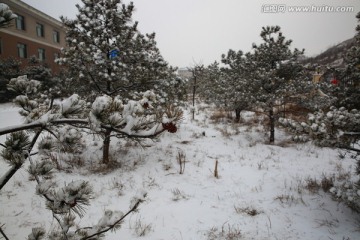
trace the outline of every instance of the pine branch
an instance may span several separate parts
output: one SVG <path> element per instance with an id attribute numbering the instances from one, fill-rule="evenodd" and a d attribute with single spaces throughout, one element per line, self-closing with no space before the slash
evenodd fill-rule
<path id="1" fill-rule="evenodd" d="M 19 131 L 32 129 L 39 128 L 44 126 L 44 124 L 39 122 L 33 122 L 33 123 L 17 125 L 15 126 L 8 127 L 1 129 L 0 130 L 0 136 L 6 134 Z M 87 125 L 88 124 L 88 120 L 86 119 L 57 119 L 52 121 L 48 123 L 51 124 L 56 125 L 65 124 L 83 124 Z"/>
<path id="2" fill-rule="evenodd" d="M 67 230 L 66 232 L 64 228 L 63 229 L 63 224 L 62 224 L 60 219 L 54 214 L 56 213 L 53 213 L 53 216 L 56 220 L 60 226 L 63 233 L 64 239 L 68 240 L 67 234 Z"/>
<path id="3" fill-rule="evenodd" d="M 130 138 L 153 138 L 164 132 L 166 129 L 162 128 L 158 128 L 161 130 L 158 130 L 151 134 L 139 134 L 133 133 L 135 134 L 130 134 L 120 129 L 105 125 L 101 125 L 102 128 L 113 131 L 117 133 L 127 137 Z"/>
<path id="4" fill-rule="evenodd" d="M 347 150 L 354 151 L 358 153 L 360 153 L 360 149 L 349 147 L 339 147 L 339 148 Z"/>
<path id="5" fill-rule="evenodd" d="M 57 139 L 58 139 L 58 137 L 53 131 L 48 128 L 44 128 L 44 130 L 46 130 L 48 132 Z"/>
<path id="6" fill-rule="evenodd" d="M 5 173 L 3 177 L 0 178 L 0 191 L 12 177 L 17 171 L 20 167 L 18 167 L 15 165 L 10 168 L 12 169 L 10 169 Z"/>
<path id="7" fill-rule="evenodd" d="M 129 133 L 117 128 L 112 127 L 107 125 L 101 124 L 101 128 L 102 128 L 116 132 L 130 138 L 151 138 L 155 137 L 165 131 L 165 129 L 161 128 L 160 125 L 158 130 L 151 134 L 145 134 Z M 26 124 L 9 127 L 1 129 L 0 130 L 0 136 L 6 134 L 19 131 L 32 129 L 36 128 L 43 127 L 43 125 L 44 124 L 35 122 L 35 123 Z M 52 121 L 48 124 L 56 125 L 67 124 L 74 124 L 87 125 L 89 120 L 85 119 L 57 119 Z"/>
<path id="8" fill-rule="evenodd" d="M 346 135 L 353 136 L 360 136 L 360 132 L 345 132 L 344 134 Z"/>
<path id="9" fill-rule="evenodd" d="M 144 87 L 145 84 L 150 86 L 155 84 L 158 82 L 154 81 L 148 81 L 145 83 L 133 83 L 127 86 L 120 86 L 115 89 L 109 93 L 111 94 L 109 95 L 112 95 L 119 92 L 120 90 L 127 91 L 131 90 L 132 89 L 136 89 L 142 87 Z"/>
<path id="10" fill-rule="evenodd" d="M 47 112 L 51 110 L 53 108 L 54 102 L 54 98 L 51 98 L 51 99 L 48 110 L 47 111 Z"/>
<path id="11" fill-rule="evenodd" d="M 93 76 L 90 71 L 87 71 L 87 75 L 88 73 L 92 81 L 95 85 L 95 86 L 98 91 L 99 92 L 106 93 L 103 91 L 102 90 Z M 84 63 L 84 65 L 87 70 L 87 67 L 85 65 Z"/>
<path id="12" fill-rule="evenodd" d="M 3 236 L 5 239 L 5 240 L 9 240 L 9 239 L 2 229 L 2 227 L 5 225 L 1 225 L 3 226 L 0 226 L 0 232 Z"/>
<path id="13" fill-rule="evenodd" d="M 0 177 L 0 191 L 12 177 L 17 171 L 18 170 L 22 167 L 22 164 L 18 165 L 14 165 L 1 179 Z M 32 150 L 36 142 L 42 131 L 42 129 L 40 129 L 35 135 L 32 140 L 32 141 L 29 146 L 27 150 L 28 153 L 27 154 L 25 157 L 25 159 L 29 157 L 30 153 Z M 15 132 L 14 130 L 13 132 Z"/>
<path id="14" fill-rule="evenodd" d="M 90 239 L 92 238 L 100 235 L 107 232 L 112 229 L 113 229 L 122 221 L 131 213 L 136 211 L 138 207 L 143 201 L 142 199 L 139 199 L 130 210 L 119 219 L 111 225 L 107 227 L 107 228 L 103 230 L 86 237 L 79 239 L 82 240 Z"/>

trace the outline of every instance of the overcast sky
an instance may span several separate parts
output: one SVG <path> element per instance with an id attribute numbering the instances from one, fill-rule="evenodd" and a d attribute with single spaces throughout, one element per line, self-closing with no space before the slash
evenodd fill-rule
<path id="1" fill-rule="evenodd" d="M 134 14 L 134 20 L 139 21 L 139 28 L 142 33 L 156 32 L 158 46 L 163 56 L 171 65 L 181 67 L 188 67 L 198 63 L 207 65 L 215 61 L 219 61 L 222 53 L 226 53 L 230 49 L 247 51 L 251 50 L 252 43 L 260 43 L 261 26 L 270 25 L 279 25 L 285 37 L 293 40 L 292 47 L 305 48 L 305 56 L 313 56 L 320 53 L 330 47 L 354 36 L 357 23 L 355 16 L 360 10 L 360 0 L 133 0 L 136 10 Z M 23 1 L 55 18 L 61 15 L 74 19 L 77 10 L 74 4 L 81 3 L 81 0 L 65 0 L 61 1 L 49 0 L 23 0 Z M 289 6 L 307 6 L 322 7 L 323 12 L 290 12 Z M 341 7 L 348 6 L 353 7 L 353 11 L 347 12 L 329 12 L 330 7 Z M 265 4 L 286 5 L 284 12 L 278 13 L 268 13 L 265 11 L 275 11 L 273 7 Z M 126 4 L 131 1 L 125 0 Z"/>

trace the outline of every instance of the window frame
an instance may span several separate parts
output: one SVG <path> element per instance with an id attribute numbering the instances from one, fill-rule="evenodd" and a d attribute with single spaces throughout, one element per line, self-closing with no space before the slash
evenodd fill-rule
<path id="1" fill-rule="evenodd" d="M 25 21 L 25 17 L 23 15 L 17 14 L 16 13 L 17 17 L 15 20 L 15 26 L 17 30 L 21 30 L 25 31 L 26 29 Z"/>
<path id="2" fill-rule="evenodd" d="M 18 57 L 21 58 L 26 59 L 28 54 L 27 53 L 27 45 L 23 43 L 17 43 L 17 45 Z"/>
<path id="3" fill-rule="evenodd" d="M 36 26 L 36 35 L 39 37 L 43 37 L 44 39 L 45 35 L 45 28 L 44 24 L 38 23 L 37 21 Z"/>
<path id="4" fill-rule="evenodd" d="M 38 48 L 38 57 L 39 61 L 45 61 L 46 59 L 46 50 L 43 48 Z"/>
<path id="5" fill-rule="evenodd" d="M 60 43 L 60 32 L 54 29 L 53 32 L 53 42 L 58 43 Z"/>

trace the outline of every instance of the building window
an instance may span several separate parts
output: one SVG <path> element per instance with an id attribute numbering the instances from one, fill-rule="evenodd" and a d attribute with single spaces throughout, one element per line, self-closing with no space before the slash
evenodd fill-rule
<path id="1" fill-rule="evenodd" d="M 38 51 L 38 58 L 40 61 L 44 61 L 45 59 L 45 49 L 39 48 Z"/>
<path id="2" fill-rule="evenodd" d="M 19 43 L 17 45 L 18 53 L 18 57 L 23 58 L 27 58 L 27 46 L 25 44 Z"/>
<path id="3" fill-rule="evenodd" d="M 60 33 L 58 31 L 54 30 L 53 33 L 53 41 L 56 43 L 60 43 Z"/>
<path id="4" fill-rule="evenodd" d="M 18 14 L 17 13 L 16 24 L 16 29 L 23 30 L 25 30 L 25 18 L 22 16 Z"/>
<path id="5" fill-rule="evenodd" d="M 36 28 L 36 30 L 37 36 L 42 37 L 44 37 L 44 25 L 39 23 L 37 23 Z"/>

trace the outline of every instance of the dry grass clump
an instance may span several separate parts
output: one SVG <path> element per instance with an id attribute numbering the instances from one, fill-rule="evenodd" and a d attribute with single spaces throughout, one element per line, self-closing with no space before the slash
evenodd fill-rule
<path id="1" fill-rule="evenodd" d="M 230 113 L 229 112 L 222 109 L 217 109 L 219 110 L 214 110 L 210 116 L 210 120 L 214 123 L 229 122 L 233 121 L 232 120 L 232 117 Z"/>
<path id="2" fill-rule="evenodd" d="M 306 179 L 306 183 L 304 187 L 311 193 L 318 193 L 320 190 L 321 189 L 325 192 L 329 192 L 329 191 L 334 185 L 334 177 L 330 177 L 323 175 L 321 180 L 319 181 L 315 178 L 310 178 Z"/>
<path id="3" fill-rule="evenodd" d="M 225 224 L 220 228 L 222 229 L 219 229 L 216 227 L 211 228 L 207 233 L 207 239 L 210 240 L 238 240 L 243 239 L 242 236 L 240 229 L 236 226 L 225 225 Z"/>
<path id="4" fill-rule="evenodd" d="M 252 207 L 240 207 L 234 206 L 234 208 L 236 212 L 236 213 L 241 214 L 246 214 L 253 217 L 254 216 L 256 216 L 262 213 L 263 213 L 263 212 Z"/>

